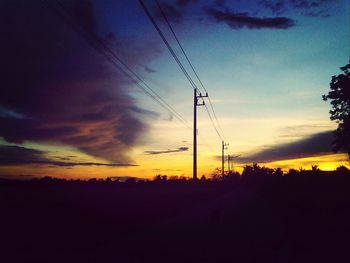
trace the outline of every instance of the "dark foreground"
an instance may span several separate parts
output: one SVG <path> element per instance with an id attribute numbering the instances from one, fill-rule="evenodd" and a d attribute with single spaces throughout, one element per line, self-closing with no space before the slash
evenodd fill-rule
<path id="1" fill-rule="evenodd" d="M 184 182 L 116 183 L 50 182 L 30 182 L 0 181 L 0 220 L 1 224 L 0 241 L 1 245 L 0 262 L 182 262 L 350 262 L 350 177 L 346 176 L 313 177 L 280 177 L 235 179 L 229 182 L 206 182 L 202 183 Z"/>

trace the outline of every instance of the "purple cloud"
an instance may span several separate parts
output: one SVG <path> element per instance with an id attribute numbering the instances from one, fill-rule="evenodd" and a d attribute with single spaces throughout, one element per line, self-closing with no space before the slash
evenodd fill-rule
<path id="1" fill-rule="evenodd" d="M 130 161 L 127 153 L 130 148 L 137 144 L 141 135 L 147 131 L 146 119 L 153 118 L 157 114 L 139 108 L 129 93 L 131 83 L 102 56 L 73 30 L 69 21 L 41 1 L 3 0 L 0 4 L 0 29 L 4 41 L 0 42 L 1 69 L 2 74 L 1 83 L 0 110 L 0 136 L 9 142 L 18 143 L 29 141 L 51 143 L 60 143 L 73 146 L 91 155 L 116 162 L 126 163 Z M 62 1 L 76 19 L 77 23 L 84 27 L 86 31 L 97 34 L 93 8 L 89 0 L 76 0 L 74 1 Z M 119 52 L 123 52 L 126 44 L 120 40 L 111 47 Z M 126 60 L 133 65 L 138 65 L 142 63 L 143 56 L 136 57 Z"/>
<path id="2" fill-rule="evenodd" d="M 163 2 L 158 1 L 159 4 L 169 20 L 172 20 L 177 23 L 181 21 L 181 20 L 184 16 L 186 12 L 186 9 L 192 4 L 196 4 L 198 0 L 176 0 L 176 2 L 175 3 Z M 162 21 L 163 21 L 163 16 L 156 3 L 156 5 L 151 6 L 154 11 L 156 18 Z"/>
<path id="3" fill-rule="evenodd" d="M 44 165 L 65 167 L 84 166 L 107 166 L 111 167 L 130 166 L 138 166 L 134 164 L 120 163 L 110 163 L 88 162 L 77 162 L 67 161 L 71 159 L 63 157 L 56 158 L 61 161 L 51 159 L 45 156 L 48 152 L 18 146 L 14 145 L 2 145 L 0 148 L 0 166 L 23 165 L 28 165 L 35 164 Z"/>
<path id="4" fill-rule="evenodd" d="M 291 143 L 284 144 L 272 146 L 257 153 L 249 156 L 244 156 L 236 158 L 236 162 L 241 163 L 257 163 L 270 162 L 274 161 L 291 159 L 309 157 L 335 153 L 333 152 L 334 132 L 332 131 L 328 131 L 315 134 Z"/>
<path id="5" fill-rule="evenodd" d="M 180 147 L 176 149 L 161 150 L 157 151 L 152 150 L 148 151 L 145 151 L 146 154 L 152 155 L 165 154 L 170 153 L 174 153 L 188 151 L 189 147 Z"/>
<path id="6" fill-rule="evenodd" d="M 177 0 L 176 3 L 178 6 L 187 6 L 188 4 L 197 2 L 197 0 Z"/>
<path id="7" fill-rule="evenodd" d="M 153 73 L 157 72 L 157 71 L 147 66 L 144 66 L 144 70 L 148 73 Z"/>
<path id="8" fill-rule="evenodd" d="M 280 0 L 276 1 L 268 0 L 260 0 L 259 3 L 265 8 L 269 9 L 274 14 L 280 14 L 284 13 L 289 10 L 295 10 L 301 14 L 306 16 L 317 17 L 326 17 L 330 16 L 329 12 L 329 4 L 336 2 L 338 0 Z"/>
<path id="9" fill-rule="evenodd" d="M 285 0 L 272 1 L 270 0 L 260 0 L 259 3 L 264 7 L 271 10 L 273 14 L 281 14 L 285 12 L 287 8 L 286 6 L 287 4 Z"/>
<path id="10" fill-rule="evenodd" d="M 232 11 L 227 10 L 223 11 L 213 7 L 207 7 L 204 9 L 208 17 L 219 23 L 225 23 L 233 29 L 240 29 L 244 28 L 253 29 L 261 29 L 265 28 L 274 29 L 287 29 L 295 26 L 295 21 L 289 18 L 283 17 L 273 17 L 269 18 L 263 17 L 264 18 L 259 17 L 251 16 L 247 13 L 236 13 Z"/>

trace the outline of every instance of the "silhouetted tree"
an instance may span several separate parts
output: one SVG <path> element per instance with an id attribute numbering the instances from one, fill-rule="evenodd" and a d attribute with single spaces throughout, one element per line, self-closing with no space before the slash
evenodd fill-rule
<path id="1" fill-rule="evenodd" d="M 246 165 L 243 170 L 242 175 L 243 176 L 269 176 L 274 175 L 274 171 L 275 172 L 273 169 L 262 166 L 262 167 L 255 163 L 255 164 L 251 165 L 253 166 Z"/>
<path id="2" fill-rule="evenodd" d="M 243 168 L 242 176 L 249 176 L 253 174 L 253 166 L 247 165 Z"/>
<path id="3" fill-rule="evenodd" d="M 215 180 L 219 180 L 221 177 L 221 169 L 219 168 L 215 168 L 213 172 L 212 171 L 211 176 L 212 180 L 217 181 Z"/>
<path id="4" fill-rule="evenodd" d="M 336 173 L 339 175 L 343 175 L 342 176 L 346 175 L 350 175 L 350 171 L 346 166 L 342 165 L 340 167 L 339 165 L 336 169 Z"/>
<path id="5" fill-rule="evenodd" d="M 168 179 L 167 175 L 163 175 L 159 174 L 154 177 L 153 181 L 158 182 L 166 182 Z"/>
<path id="6" fill-rule="evenodd" d="M 129 184 L 133 184 L 137 182 L 136 178 L 132 177 L 130 177 L 126 179 L 125 182 L 125 183 Z"/>
<path id="7" fill-rule="evenodd" d="M 316 173 L 316 172 L 320 172 L 321 171 L 318 166 L 319 165 L 312 165 L 311 167 L 313 172 Z"/>
<path id="8" fill-rule="evenodd" d="M 178 181 L 185 182 L 189 179 L 188 178 L 184 176 L 179 176 L 178 179 Z"/>
<path id="9" fill-rule="evenodd" d="M 282 176 L 283 174 L 283 170 L 280 168 L 276 168 L 274 171 L 274 175 L 277 176 Z"/>
<path id="10" fill-rule="evenodd" d="M 289 170 L 287 174 L 289 176 L 298 176 L 299 173 L 298 170 L 292 168 L 290 169 Z"/>
<path id="11" fill-rule="evenodd" d="M 200 179 L 201 182 L 205 182 L 207 180 L 205 176 L 206 175 L 202 175 Z"/>
<path id="12" fill-rule="evenodd" d="M 97 183 L 97 179 L 95 178 L 91 178 L 87 181 L 90 183 Z"/>
<path id="13" fill-rule="evenodd" d="M 330 90 L 328 94 L 323 96 L 323 101 L 331 100 L 332 109 L 330 111 L 330 119 L 338 123 L 338 127 L 336 131 L 335 150 L 337 151 L 341 149 L 346 150 L 350 158 L 350 63 L 345 66 L 340 68 L 344 73 L 336 76 L 332 76 L 332 79 L 330 85 Z"/>

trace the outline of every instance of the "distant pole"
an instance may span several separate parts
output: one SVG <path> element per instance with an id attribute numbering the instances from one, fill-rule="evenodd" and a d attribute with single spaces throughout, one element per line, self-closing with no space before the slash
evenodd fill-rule
<path id="1" fill-rule="evenodd" d="M 193 179 L 196 180 L 197 180 L 197 106 L 204 106 L 205 104 L 205 103 L 203 100 L 201 104 L 198 101 L 199 98 L 203 98 L 208 97 L 208 93 L 205 94 L 207 95 L 202 95 L 200 92 L 198 96 L 197 93 L 197 88 L 195 88 L 194 91 L 194 116 L 193 143 Z"/>
<path id="2" fill-rule="evenodd" d="M 222 141 L 222 178 L 224 178 L 224 141 Z"/>
<path id="3" fill-rule="evenodd" d="M 227 150 L 227 146 L 230 144 L 226 144 L 223 140 L 222 142 L 222 178 L 224 178 L 224 169 L 225 157 L 224 152 L 226 148 Z"/>
<path id="4" fill-rule="evenodd" d="M 227 159 L 228 157 L 228 173 L 229 175 L 231 171 L 230 168 L 231 158 L 229 154 L 228 155 Z"/>
<path id="5" fill-rule="evenodd" d="M 231 173 L 235 172 L 234 171 L 233 162 L 233 156 L 231 156 L 230 167 Z"/>

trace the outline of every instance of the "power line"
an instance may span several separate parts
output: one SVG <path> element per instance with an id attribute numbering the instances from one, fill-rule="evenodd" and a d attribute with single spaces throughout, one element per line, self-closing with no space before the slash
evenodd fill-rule
<path id="1" fill-rule="evenodd" d="M 153 25 L 173 57 L 184 74 L 190 83 L 194 90 L 194 107 L 193 142 L 193 179 L 196 180 L 197 178 L 197 106 L 205 106 L 205 107 L 210 118 L 212 124 L 214 128 L 222 143 L 224 143 L 222 138 L 224 135 L 221 128 L 220 128 L 223 135 L 222 137 L 215 124 L 207 107 L 204 102 L 198 104 L 198 98 L 204 98 L 209 96 L 204 86 L 194 68 L 182 46 L 176 35 L 159 4 L 156 0 L 156 2 L 162 14 L 173 34 L 177 42 L 186 58 L 197 78 L 206 92 L 204 96 L 198 90 L 196 85 L 177 56 L 151 14 L 142 0 L 138 0 L 147 16 Z M 212 105 L 211 106 L 214 114 L 218 124 L 218 121 Z"/>
<path id="2" fill-rule="evenodd" d="M 103 41 L 99 39 L 97 35 L 90 31 L 89 30 L 90 35 L 102 46 L 102 48 L 106 50 L 120 63 L 137 79 L 141 82 L 148 88 L 154 96 L 151 96 L 153 100 L 155 95 L 155 97 L 156 97 L 164 103 L 169 109 L 165 109 L 169 111 L 177 117 L 180 121 L 184 123 L 190 128 L 186 120 L 172 107 L 160 96 L 146 83 L 124 62 L 114 53 L 114 51 L 109 48 Z M 122 69 L 122 70 L 129 78 L 133 80 L 133 82 L 139 86 L 144 92 L 145 90 L 137 81 L 136 81 L 131 78 L 129 74 L 125 72 L 126 71 Z M 55 1 L 60 5 L 62 9 L 64 9 L 66 13 L 70 13 L 69 12 L 58 0 Z M 159 104 L 164 108 L 159 101 L 155 101 Z M 146 91 L 146 94 L 150 96 L 149 92 Z"/>
<path id="3" fill-rule="evenodd" d="M 139 0 L 140 3 L 147 16 L 148 17 L 160 36 L 163 41 L 173 57 L 184 74 L 190 83 L 194 90 L 195 89 L 198 88 L 184 67 L 174 51 L 169 43 L 166 39 L 164 35 L 152 16 L 146 6 L 143 2 L 142 0 Z"/>
<path id="4" fill-rule="evenodd" d="M 198 135 L 203 144 L 207 146 L 211 151 L 211 152 L 215 152 L 215 151 L 212 145 L 208 143 L 208 141 L 202 136 L 201 135 L 199 131 L 199 128 L 198 131 Z"/>
<path id="5" fill-rule="evenodd" d="M 173 35 L 181 50 L 190 66 L 197 79 L 203 88 L 206 93 L 208 93 L 208 92 L 203 83 L 199 77 L 194 67 L 189 58 L 176 34 L 167 17 L 161 6 L 157 0 L 155 0 L 156 3 L 165 21 Z M 208 97 L 209 103 L 215 119 L 218 127 L 223 137 L 226 139 L 223 131 L 217 117 L 213 106 L 209 95 Z"/>
<path id="6" fill-rule="evenodd" d="M 152 16 L 146 6 L 143 2 L 144 1 L 140 0 L 139 1 L 145 12 L 148 17 L 155 28 L 168 49 L 179 66 L 187 78 L 194 89 L 197 89 L 197 87 L 192 79 L 182 64 L 164 35 Z M 156 1 L 157 4 L 165 20 L 174 36 L 176 40 L 187 60 L 189 64 L 204 90 L 207 92 L 204 85 L 203 84 L 195 70 L 186 53 L 181 44 L 168 20 L 159 3 Z M 223 132 L 220 126 L 218 121 L 212 104 L 210 98 L 209 99 L 209 100 L 214 116 L 216 119 L 219 129 L 221 130 L 222 136 L 220 134 L 215 124 L 207 107 L 206 108 L 212 124 L 221 141 L 224 140 L 221 138 L 225 137 Z"/>
<path id="7" fill-rule="evenodd" d="M 60 1 L 56 0 L 55 2 L 66 15 L 63 17 L 70 19 L 69 23 L 77 33 L 78 33 L 95 49 L 99 52 L 110 62 L 117 68 L 122 72 L 147 95 L 150 97 L 162 107 L 166 110 L 172 114 L 181 122 L 190 129 L 191 129 L 186 120 L 170 105 L 160 96 L 144 81 L 124 62 L 95 34 L 92 31 L 86 30 L 84 28 L 70 13 Z M 128 72 L 113 60 L 113 58 L 128 70 Z M 51 4 L 47 1 L 43 0 L 47 5 Z M 146 86 L 144 87 L 142 86 L 139 82 Z M 135 77 L 138 81 L 134 80 Z M 144 89 L 147 87 L 148 90 Z M 55 11 L 60 11 L 56 9 Z M 62 16 L 59 12 L 58 14 Z M 112 59 L 109 55 L 113 57 Z"/>
<path id="8" fill-rule="evenodd" d="M 139 0 L 139 1 L 145 12 L 148 17 L 160 36 L 170 52 L 181 69 L 187 78 L 194 89 L 197 90 L 197 88 L 195 84 L 190 76 L 184 67 L 175 53 L 159 27 L 145 5 L 142 0 Z M 219 136 L 220 140 L 222 140 L 222 137 L 218 131 L 208 110 L 207 108 L 207 111 L 210 117 L 213 126 L 215 130 Z M 176 38 L 184 54 L 188 60 L 189 61 L 189 60 L 181 45 L 176 36 L 177 35 L 174 35 Z M 158 6 L 166 20 L 167 22 L 165 15 L 157 1 Z M 171 31 L 175 34 L 173 30 Z M 190 65 L 192 65 L 190 62 Z M 192 67 L 194 70 L 193 66 Z"/>
<path id="9" fill-rule="evenodd" d="M 223 139 L 215 125 L 214 124 L 214 128 L 217 134 L 221 141 L 223 141 Z M 209 111 L 207 106 L 205 104 L 205 108 L 212 123 L 213 123 L 213 120 L 211 115 Z"/>

